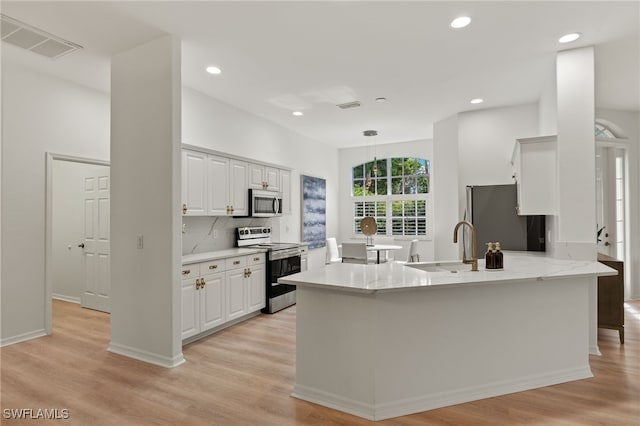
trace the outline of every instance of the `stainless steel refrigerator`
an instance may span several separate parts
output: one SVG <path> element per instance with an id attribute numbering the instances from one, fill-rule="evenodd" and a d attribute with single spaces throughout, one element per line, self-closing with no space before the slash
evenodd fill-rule
<path id="1" fill-rule="evenodd" d="M 519 216 L 516 209 L 517 203 L 516 184 L 506 185 L 467 186 L 465 219 L 471 222 L 476 229 L 477 237 L 477 254 L 480 259 L 486 251 L 486 242 L 500 242 L 502 250 L 539 251 L 545 251 L 545 216 Z M 467 233 L 465 239 L 465 251 L 470 248 L 470 239 Z"/>

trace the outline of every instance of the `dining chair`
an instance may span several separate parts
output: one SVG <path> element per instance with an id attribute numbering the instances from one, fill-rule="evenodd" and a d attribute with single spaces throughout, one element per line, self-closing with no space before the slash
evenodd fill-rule
<path id="1" fill-rule="evenodd" d="M 340 256 L 337 243 L 336 238 L 332 237 L 326 238 L 326 244 L 327 248 L 326 253 L 326 264 L 341 262 L 342 260 Z"/>
<path id="2" fill-rule="evenodd" d="M 413 239 L 410 244 L 408 257 L 407 262 L 408 263 L 415 262 L 419 262 L 418 245 L 418 239 Z"/>
<path id="3" fill-rule="evenodd" d="M 367 264 L 367 251 L 365 243 L 342 243 L 342 263 L 348 263 Z"/>

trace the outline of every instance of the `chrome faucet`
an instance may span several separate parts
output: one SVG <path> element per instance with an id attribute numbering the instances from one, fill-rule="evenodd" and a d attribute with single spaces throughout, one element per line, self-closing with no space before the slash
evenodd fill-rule
<path id="1" fill-rule="evenodd" d="M 472 237 L 472 259 L 465 259 L 463 253 L 463 263 L 472 265 L 471 271 L 478 271 L 478 264 L 476 242 L 476 230 L 474 226 L 470 222 L 466 221 L 461 221 L 456 224 L 454 229 L 453 238 L 453 242 L 457 244 L 457 238 L 458 230 L 462 225 L 466 225 L 470 228 Z"/>

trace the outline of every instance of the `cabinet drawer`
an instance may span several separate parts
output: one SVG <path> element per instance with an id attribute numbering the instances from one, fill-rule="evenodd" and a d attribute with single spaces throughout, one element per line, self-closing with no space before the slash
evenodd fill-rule
<path id="1" fill-rule="evenodd" d="M 265 254 L 263 253 L 256 253 L 247 256 L 248 260 L 248 265 L 264 265 L 265 261 Z"/>
<path id="2" fill-rule="evenodd" d="M 200 264 L 200 274 L 203 275 L 220 272 L 225 270 L 225 259 L 213 260 L 215 261 L 204 262 Z"/>
<path id="3" fill-rule="evenodd" d="M 194 263 L 196 264 L 192 264 L 182 265 L 181 270 L 181 276 L 183 280 L 186 279 L 194 278 L 199 277 L 200 273 L 200 264 Z"/>
<path id="4" fill-rule="evenodd" d="M 246 256 L 237 256 L 239 257 L 227 258 L 225 262 L 226 268 L 228 270 L 241 268 L 246 266 L 247 262 L 247 260 Z"/>

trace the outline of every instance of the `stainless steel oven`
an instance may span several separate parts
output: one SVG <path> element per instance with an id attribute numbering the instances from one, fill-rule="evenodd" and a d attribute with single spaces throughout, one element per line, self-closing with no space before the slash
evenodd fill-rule
<path id="1" fill-rule="evenodd" d="M 267 249 L 266 264 L 266 300 L 265 307 L 261 312 L 268 313 L 274 313 L 296 303 L 296 286 L 278 283 L 278 278 L 301 272 L 302 268 L 302 255 L 305 251 L 306 245 L 298 243 L 271 243 L 271 229 L 267 227 L 244 227 L 237 229 L 237 243 L 239 247 L 251 247 Z"/>

